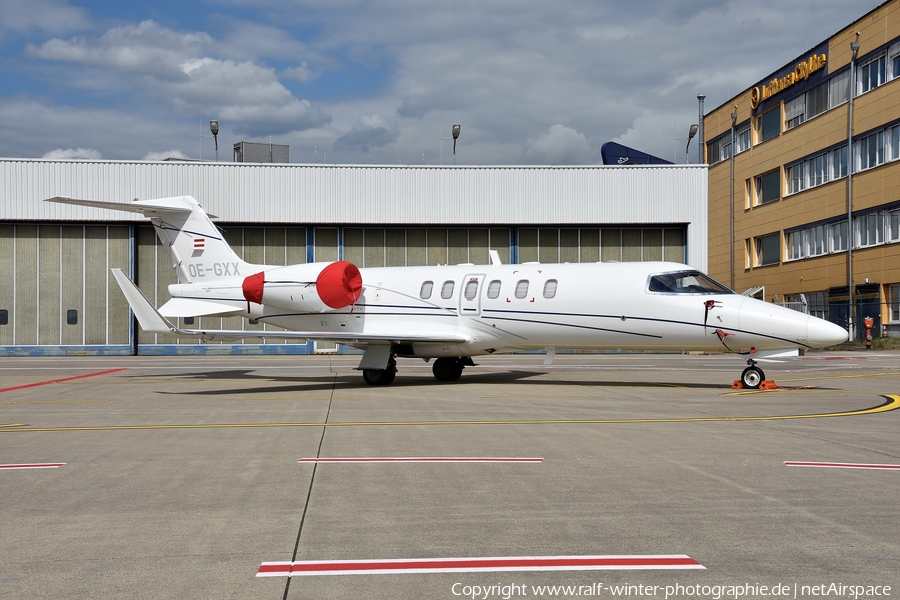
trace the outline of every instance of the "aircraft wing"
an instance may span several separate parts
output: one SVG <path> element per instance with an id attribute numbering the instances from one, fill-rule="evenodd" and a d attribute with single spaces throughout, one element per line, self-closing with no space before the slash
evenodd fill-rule
<path id="1" fill-rule="evenodd" d="M 394 344 L 418 342 L 434 342 L 457 343 L 467 342 L 467 338 L 462 335 L 450 335 L 443 333 L 439 335 L 405 332 L 401 334 L 369 334 L 348 332 L 278 331 L 212 330 L 179 328 L 156 310 L 138 287 L 118 268 L 113 268 L 112 272 L 139 322 L 142 329 L 147 332 L 180 337 L 200 337 L 206 340 L 221 339 L 239 339 L 257 337 L 269 337 L 283 339 L 295 339 L 329 341 L 346 344 Z"/>

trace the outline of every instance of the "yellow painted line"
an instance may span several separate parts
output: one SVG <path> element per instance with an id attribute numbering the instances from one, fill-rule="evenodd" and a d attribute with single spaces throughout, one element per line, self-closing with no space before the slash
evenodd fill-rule
<path id="1" fill-rule="evenodd" d="M 812 377 L 789 379 L 780 379 L 778 380 L 787 382 L 808 381 L 812 381 L 822 379 L 836 379 L 859 378 L 870 378 L 877 377 L 877 378 L 900 375 L 900 372 L 889 372 L 885 373 L 871 372 L 866 373 L 862 373 L 842 375 L 824 375 Z"/>
<path id="2" fill-rule="evenodd" d="M 624 424 L 725 422 L 764 421 L 856 416 L 888 412 L 900 408 L 900 395 L 884 395 L 885 402 L 874 407 L 863 409 L 830 413 L 742 417 L 699 417 L 636 419 L 556 419 L 520 420 L 468 421 L 379 421 L 374 422 L 358 421 L 349 422 L 283 423 L 200 424 L 184 425 L 142 425 L 63 427 L 0 429 L 0 433 L 5 432 L 115 431 L 128 430 L 243 428 L 318 427 L 411 426 L 488 425 L 535 425 L 558 424 Z"/>
<path id="3" fill-rule="evenodd" d="M 0 405 L 32 404 L 45 404 L 68 403 L 105 403 L 109 400 L 37 400 L 33 401 L 0 401 Z"/>
<path id="4" fill-rule="evenodd" d="M 0 424 L 0 429 L 12 427 L 22 427 L 26 424 L 18 424 L 10 423 L 8 424 Z"/>

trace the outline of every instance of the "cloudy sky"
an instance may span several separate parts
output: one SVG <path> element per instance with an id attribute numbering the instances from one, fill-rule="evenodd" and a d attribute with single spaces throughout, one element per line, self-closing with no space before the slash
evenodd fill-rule
<path id="1" fill-rule="evenodd" d="M 0 0 L 0 156 L 153 160 L 168 157 L 213 159 L 215 151 L 207 123 L 219 120 L 219 160 L 232 161 L 232 144 L 242 139 L 291 145 L 291 162 L 440 164 L 453 162 L 450 125 L 461 124 L 456 162 L 476 165 L 599 164 L 601 144 L 614 140 L 672 161 L 683 162 L 687 131 L 698 115 L 697 94 L 706 94 L 707 113 L 882 3 L 878 0 L 648 0 L 633 2 L 602 0 L 454 0 L 448 3 L 407 0 L 221 0 L 124 2 L 120 1 Z M 696 139 L 691 145 L 690 162 L 697 161 Z"/>

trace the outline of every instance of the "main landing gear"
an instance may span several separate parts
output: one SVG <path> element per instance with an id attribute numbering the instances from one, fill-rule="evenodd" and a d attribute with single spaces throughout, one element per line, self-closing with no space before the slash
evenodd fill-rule
<path id="1" fill-rule="evenodd" d="M 469 356 L 459 358 L 439 358 L 434 361 L 432 370 L 435 378 L 439 381 L 455 381 L 460 378 L 464 368 L 475 364 Z M 397 371 L 395 359 L 392 355 L 386 369 L 366 369 L 362 371 L 364 381 L 369 385 L 378 386 L 390 385 L 394 381 Z"/>
<path id="2" fill-rule="evenodd" d="M 459 379 L 465 366 L 474 364 L 470 358 L 439 358 L 435 361 L 432 369 L 434 377 L 439 381 L 455 381 Z"/>
<path id="3" fill-rule="evenodd" d="M 756 366 L 758 364 L 752 358 L 747 360 L 748 367 L 744 369 L 741 375 L 741 382 L 746 389 L 758 389 L 765 378 L 764 372 L 760 368 Z"/>
<path id="4" fill-rule="evenodd" d="M 367 369 L 363 370 L 363 379 L 367 384 L 375 386 L 384 386 L 389 385 L 394 381 L 397 371 L 395 359 L 391 356 L 386 369 Z"/>

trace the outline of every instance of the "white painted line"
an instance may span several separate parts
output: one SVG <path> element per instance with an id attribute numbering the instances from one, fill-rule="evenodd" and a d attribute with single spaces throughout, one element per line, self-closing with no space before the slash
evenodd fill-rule
<path id="1" fill-rule="evenodd" d="M 332 561 L 262 562 L 256 577 L 368 574 L 496 572 L 527 571 L 594 570 L 649 570 L 706 569 L 703 565 L 686 555 L 635 555 L 631 556 L 572 556 L 526 557 L 453 558 L 352 560 Z"/>
<path id="2" fill-rule="evenodd" d="M 33 469 L 40 469 L 57 468 L 67 463 L 27 463 L 23 464 L 0 464 L 0 470 L 10 470 Z"/>
<path id="3" fill-rule="evenodd" d="M 837 468 L 862 469 L 885 470 L 900 470 L 900 465 L 884 464 L 852 463 L 819 462 L 785 461 L 785 465 L 791 467 L 814 467 Z"/>

